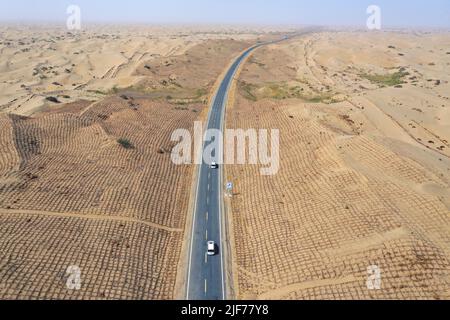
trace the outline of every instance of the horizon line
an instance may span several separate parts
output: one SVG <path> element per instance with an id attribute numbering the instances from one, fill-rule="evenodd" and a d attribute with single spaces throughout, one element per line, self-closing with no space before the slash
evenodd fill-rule
<path id="1" fill-rule="evenodd" d="M 268 28 L 272 27 L 277 28 L 281 27 L 290 28 L 318 27 L 335 28 L 367 29 L 364 24 L 333 24 L 291 23 L 269 23 L 267 24 L 254 22 L 246 23 L 220 22 L 147 22 L 139 21 L 135 22 L 129 21 L 96 21 L 88 20 L 82 23 L 87 26 L 140 26 L 144 27 L 147 26 L 172 27 L 181 26 L 204 27 L 251 27 Z M 45 26 L 58 26 L 65 27 L 66 20 L 34 20 L 28 19 L 22 20 L 12 19 L 10 20 L 0 20 L 0 25 L 13 25 L 34 26 L 38 25 Z M 379 32 L 387 31 L 395 29 L 410 30 L 445 30 L 450 31 L 450 26 L 428 25 L 386 25 L 380 30 L 376 30 Z"/>

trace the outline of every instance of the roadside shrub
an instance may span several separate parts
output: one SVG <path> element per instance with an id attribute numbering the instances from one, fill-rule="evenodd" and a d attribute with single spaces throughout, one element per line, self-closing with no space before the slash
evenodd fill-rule
<path id="1" fill-rule="evenodd" d="M 131 141 L 125 138 L 121 138 L 116 141 L 124 148 L 127 149 L 133 149 L 134 147 L 134 145 L 130 142 Z"/>

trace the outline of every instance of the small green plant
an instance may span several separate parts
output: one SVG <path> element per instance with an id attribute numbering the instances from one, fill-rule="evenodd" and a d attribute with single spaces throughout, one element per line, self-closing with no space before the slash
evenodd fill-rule
<path id="1" fill-rule="evenodd" d="M 197 99 L 208 94 L 208 90 L 207 90 L 204 88 L 200 88 L 196 90 L 196 94 L 195 97 Z"/>
<path id="2" fill-rule="evenodd" d="M 55 97 L 51 96 L 47 97 L 46 96 L 46 100 L 54 103 L 58 103 L 59 105 L 60 101 Z"/>
<path id="3" fill-rule="evenodd" d="M 248 61 L 251 63 L 258 65 L 260 67 L 264 67 L 265 65 L 265 64 L 258 61 L 254 58 L 253 57 Z"/>
<path id="4" fill-rule="evenodd" d="M 240 91 L 244 98 L 252 101 L 256 101 L 259 99 L 267 98 L 272 99 L 282 100 L 295 98 L 296 99 L 300 99 L 310 103 L 333 103 L 332 99 L 333 95 L 331 92 L 323 93 L 316 92 L 316 94 L 308 95 L 304 93 L 304 89 L 299 86 L 291 86 L 285 82 L 275 83 L 267 83 L 263 85 L 256 85 L 243 82 L 239 82 L 239 87 Z"/>
<path id="5" fill-rule="evenodd" d="M 99 90 L 87 90 L 87 92 L 100 95 L 106 95 L 109 93 Z"/>
<path id="6" fill-rule="evenodd" d="M 127 149 L 133 149 L 134 147 L 134 145 L 130 142 L 131 141 L 125 138 L 121 138 L 116 141 L 124 148 Z"/>
<path id="7" fill-rule="evenodd" d="M 250 84 L 243 81 L 240 81 L 239 84 L 239 88 L 241 93 L 247 100 L 256 101 L 257 101 L 257 98 L 255 94 L 253 92 L 258 88 L 254 85 Z"/>
<path id="8" fill-rule="evenodd" d="M 409 75 L 409 73 L 402 70 L 399 71 L 392 74 L 381 75 L 379 74 L 372 75 L 370 74 L 361 74 L 360 76 L 363 78 L 367 79 L 373 83 L 383 86 L 391 87 L 392 86 L 397 86 L 403 84 L 404 84 L 403 78 Z"/>

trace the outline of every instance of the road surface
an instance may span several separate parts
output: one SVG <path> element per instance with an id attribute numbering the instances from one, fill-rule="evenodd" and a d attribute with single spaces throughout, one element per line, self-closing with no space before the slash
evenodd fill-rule
<path id="1" fill-rule="evenodd" d="M 224 257 L 223 250 L 225 243 L 222 219 L 223 190 L 222 167 L 218 169 L 211 169 L 209 165 L 203 162 L 199 170 L 191 237 L 190 241 L 186 296 L 187 300 L 226 300 L 227 296 L 225 280 Z M 286 40 L 291 37 L 285 37 L 281 40 L 258 44 L 248 49 L 235 61 L 227 72 L 212 102 L 207 125 L 207 129 L 218 129 L 223 131 L 225 110 L 228 97 L 228 92 L 235 74 L 243 60 L 254 50 L 261 46 Z M 217 256 L 207 256 L 207 241 L 214 241 L 218 246 Z M 203 150 L 207 147 L 209 143 L 203 144 Z"/>
<path id="2" fill-rule="evenodd" d="M 221 224 L 222 214 L 221 206 L 222 196 L 221 166 L 217 169 L 211 169 L 209 164 L 203 163 L 200 168 L 197 187 L 197 192 L 190 247 L 187 286 L 187 300 L 226 300 L 226 292 L 224 269 L 224 258 L 222 248 L 223 241 Z M 234 76 L 241 63 L 247 56 L 252 51 L 258 47 L 254 46 L 247 50 L 235 61 L 227 72 L 217 92 L 212 104 L 207 125 L 207 129 L 218 129 L 222 131 L 225 108 L 227 101 L 228 92 Z M 218 247 L 218 253 L 214 256 L 207 256 L 207 241 L 215 241 Z M 202 149 L 205 149 L 209 143 L 205 143 Z"/>

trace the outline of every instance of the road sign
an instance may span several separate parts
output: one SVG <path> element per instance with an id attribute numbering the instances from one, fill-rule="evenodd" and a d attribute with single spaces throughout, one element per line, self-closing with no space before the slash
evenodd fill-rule
<path id="1" fill-rule="evenodd" d="M 232 197 L 233 183 L 229 182 L 228 182 L 226 186 L 226 191 L 227 189 L 226 196 L 231 197 Z"/>

